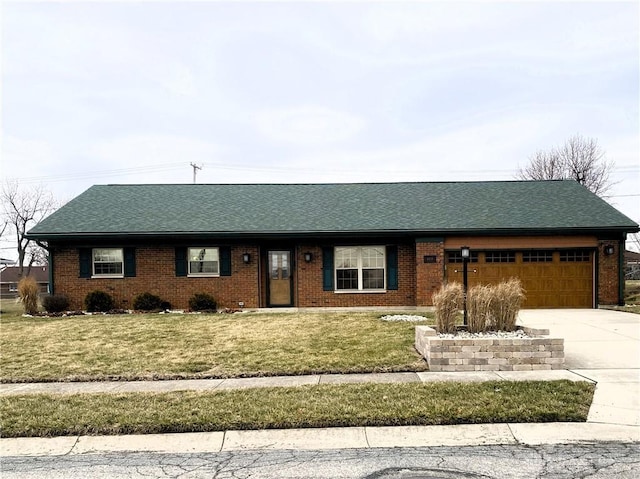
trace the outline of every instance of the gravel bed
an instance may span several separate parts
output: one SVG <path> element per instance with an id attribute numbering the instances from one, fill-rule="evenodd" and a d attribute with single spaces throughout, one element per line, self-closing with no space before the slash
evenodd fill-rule
<path id="1" fill-rule="evenodd" d="M 415 322 L 425 321 L 429 320 L 426 317 L 417 315 L 386 315 L 379 318 L 385 321 L 396 321 Z"/>
<path id="2" fill-rule="evenodd" d="M 502 339 L 500 338 L 509 339 L 513 339 L 530 338 L 522 329 L 518 329 L 510 332 L 504 331 L 492 331 L 476 333 L 471 333 L 467 331 L 458 331 L 457 334 L 450 334 L 446 333 L 438 334 L 438 337 L 445 339 Z"/>

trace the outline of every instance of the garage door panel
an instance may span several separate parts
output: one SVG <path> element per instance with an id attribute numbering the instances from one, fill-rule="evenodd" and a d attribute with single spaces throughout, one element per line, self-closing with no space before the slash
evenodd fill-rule
<path id="1" fill-rule="evenodd" d="M 515 277 L 521 279 L 526 297 L 523 308 L 591 308 L 593 304 L 593 253 L 589 253 L 589 261 L 560 261 L 560 256 L 558 252 L 554 252 L 552 261 L 533 262 L 527 263 L 523 261 L 522 253 L 516 254 L 516 261 L 511 263 L 487 263 L 482 253 L 477 263 L 469 263 L 468 268 L 468 286 L 472 287 L 478 284 L 493 284 Z M 461 283 L 463 279 L 463 264 L 448 264 L 446 273 L 447 281 L 456 281 Z"/>

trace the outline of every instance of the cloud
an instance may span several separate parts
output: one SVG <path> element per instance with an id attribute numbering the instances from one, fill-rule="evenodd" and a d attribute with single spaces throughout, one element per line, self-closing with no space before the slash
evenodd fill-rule
<path id="1" fill-rule="evenodd" d="M 261 134 L 272 141 L 300 145 L 314 145 L 334 143 L 349 139 L 361 131 L 365 123 L 363 119 L 348 113 L 342 112 L 319 106 L 302 106 L 300 107 L 263 110 L 257 113 L 255 122 L 256 126 Z"/>

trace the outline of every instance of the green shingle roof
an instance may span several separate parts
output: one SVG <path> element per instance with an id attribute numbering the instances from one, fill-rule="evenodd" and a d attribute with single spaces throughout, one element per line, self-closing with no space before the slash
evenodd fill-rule
<path id="1" fill-rule="evenodd" d="M 44 239 L 75 236 L 215 234 L 220 235 L 250 234 L 255 235 L 284 234 L 381 233 L 392 232 L 431 235 L 467 232 L 577 231 L 594 230 L 637 231 L 639 225 L 574 181 L 497 181 L 489 182 L 382 183 L 343 184 L 244 184 L 222 185 L 194 184 L 104 185 L 93 186 L 34 227 L 29 233 L 30 237 Z"/>

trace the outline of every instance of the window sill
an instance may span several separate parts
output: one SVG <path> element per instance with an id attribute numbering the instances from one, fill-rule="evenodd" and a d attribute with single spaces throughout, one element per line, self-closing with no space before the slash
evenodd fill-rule
<path id="1" fill-rule="evenodd" d="M 188 274 L 187 277 L 194 278 L 205 278 L 220 277 L 220 274 Z"/>
<path id="2" fill-rule="evenodd" d="M 388 291 L 385 289 L 378 289 L 374 290 L 334 290 L 334 293 L 339 294 L 362 294 L 360 293 L 366 294 L 385 293 Z"/>
<path id="3" fill-rule="evenodd" d="M 115 279 L 124 278 L 124 275 L 93 275 L 92 274 L 91 279 Z"/>

